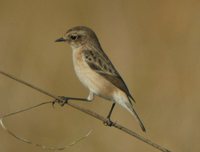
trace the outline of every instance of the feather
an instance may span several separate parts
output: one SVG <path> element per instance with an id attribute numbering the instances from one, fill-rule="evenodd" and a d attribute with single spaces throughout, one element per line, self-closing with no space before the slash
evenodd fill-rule
<path id="1" fill-rule="evenodd" d="M 124 92 L 125 92 L 128 97 L 129 98 L 133 101 L 135 102 L 134 98 L 133 98 L 128 89 L 125 83 L 113 65 L 109 59 L 103 51 L 99 52 L 100 51 L 90 50 L 84 50 L 83 57 L 84 59 L 91 69 L 95 71 L 106 79 L 110 82 L 115 86 Z M 129 100 L 131 104 L 132 106 L 132 102 Z"/>

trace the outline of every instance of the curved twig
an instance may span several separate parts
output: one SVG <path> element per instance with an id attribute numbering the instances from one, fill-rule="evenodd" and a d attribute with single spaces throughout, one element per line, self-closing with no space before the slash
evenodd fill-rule
<path id="1" fill-rule="evenodd" d="M 43 149 L 48 150 L 58 151 L 65 150 L 65 149 L 70 147 L 76 144 L 82 140 L 86 138 L 91 134 L 92 130 L 91 130 L 86 134 L 75 140 L 67 145 L 61 147 L 53 146 L 48 146 L 41 144 L 35 143 L 25 138 L 23 138 L 17 135 L 6 127 L 3 121 L 3 119 L 0 119 L 0 124 L 5 131 L 12 136 L 17 139 L 25 143 L 30 144 Z"/>
<path id="2" fill-rule="evenodd" d="M 163 152 L 169 152 L 171 151 L 157 144 L 146 138 L 127 128 L 117 123 L 112 123 L 111 127 L 114 127 L 130 135 L 143 142 L 148 144 L 157 149 Z M 59 101 L 64 102 L 66 102 L 65 101 L 56 96 L 33 85 L 23 80 L 21 80 L 12 75 L 2 71 L 0 71 L 0 74 L 4 75 L 14 80 L 19 82 L 36 90 L 53 98 Z M 78 105 L 68 102 L 67 104 L 72 107 L 89 115 L 97 119 L 103 121 L 101 122 L 106 122 L 107 120 L 108 119 L 88 109 L 86 109 Z M 70 98 L 69 99 L 70 101 Z"/>
<path id="3" fill-rule="evenodd" d="M 69 144 L 66 145 L 61 147 L 53 146 L 47 146 L 43 144 L 35 143 L 25 138 L 21 137 L 17 135 L 13 132 L 7 128 L 3 121 L 5 118 L 16 115 L 17 114 L 34 109 L 43 105 L 50 104 L 52 104 L 52 101 L 46 101 L 48 102 L 43 102 L 27 108 L 17 111 L 6 114 L 0 117 L 0 124 L 4 130 L 5 131 L 10 135 L 15 138 L 22 142 L 33 145 L 37 147 L 39 147 L 46 150 L 60 151 L 70 147 L 76 144 L 82 140 L 86 138 L 91 134 L 92 130 L 91 130 L 86 134 L 75 140 Z"/>

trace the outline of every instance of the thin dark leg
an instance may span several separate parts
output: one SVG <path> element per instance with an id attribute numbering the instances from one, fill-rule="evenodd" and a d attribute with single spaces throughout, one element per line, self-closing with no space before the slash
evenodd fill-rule
<path id="1" fill-rule="evenodd" d="M 113 123 L 110 118 L 116 103 L 113 103 L 111 108 L 107 117 L 107 120 L 103 123 L 107 126 L 111 126 L 110 127 L 114 124 Z"/>
<path id="2" fill-rule="evenodd" d="M 107 118 L 110 119 L 112 113 L 116 103 L 113 103 L 108 115 Z"/>
<path id="3" fill-rule="evenodd" d="M 70 97 L 60 96 L 58 96 L 64 100 L 68 101 L 69 100 L 76 100 L 89 102 L 91 101 L 86 98 L 80 98 Z"/>
<path id="4" fill-rule="evenodd" d="M 92 101 L 85 98 L 77 98 L 71 97 L 59 96 L 59 98 L 60 98 L 65 101 L 63 101 L 63 102 L 59 100 L 56 99 L 54 102 L 52 102 L 53 107 L 55 103 L 57 103 L 61 105 L 62 106 L 64 106 L 68 101 L 69 100 L 76 100 L 89 102 Z"/>

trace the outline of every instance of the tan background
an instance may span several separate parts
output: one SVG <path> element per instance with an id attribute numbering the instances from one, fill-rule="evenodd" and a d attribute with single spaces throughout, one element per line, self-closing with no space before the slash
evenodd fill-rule
<path id="1" fill-rule="evenodd" d="M 137 102 L 136 108 L 146 127 L 147 133 L 143 133 L 132 116 L 118 105 L 115 110 L 112 118 L 152 140 L 176 152 L 200 151 L 200 135 L 199 131 L 200 125 L 200 79 L 200 1 L 196 0 L 168 1 L 152 0 L 129 0 L 103 1 L 86 0 L 82 1 L 74 0 L 37 0 L 33 1 L 23 0 L 8 1 L 0 0 L 0 69 L 9 72 L 46 90 L 57 95 L 63 95 L 83 97 L 87 96 L 88 91 L 82 86 L 76 77 L 72 67 L 71 50 L 69 46 L 59 43 L 54 43 L 55 39 L 60 37 L 67 29 L 77 25 L 86 25 L 95 30 L 103 47 L 128 85 Z M 159 151 L 115 129 L 107 128 L 98 121 L 86 115 L 67 106 L 61 109 L 58 105 L 55 110 L 49 105 L 7 119 L 6 123 L 9 128 L 19 135 L 41 144 L 63 146 L 85 134 L 88 130 L 93 129 L 93 133 L 85 140 L 65 151 L 73 152 L 101 152 L 120 151 L 156 152 Z M 3 76 L 0 76 L 0 115 L 52 99 Z M 0 129 L 0 152 L 42 152 L 43 150 L 20 142 Z M 97 97 L 93 103 L 78 103 L 83 106 L 94 110 L 103 115 L 108 113 L 111 103 Z"/>

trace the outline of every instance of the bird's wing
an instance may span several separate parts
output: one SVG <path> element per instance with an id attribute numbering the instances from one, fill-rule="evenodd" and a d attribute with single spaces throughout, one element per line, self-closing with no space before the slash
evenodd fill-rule
<path id="1" fill-rule="evenodd" d="M 128 89 L 125 83 L 113 65 L 109 59 L 103 51 L 99 52 L 100 51 L 88 50 L 84 50 L 83 57 L 91 69 L 92 69 L 105 78 L 118 88 L 125 92 L 127 96 L 133 100 L 135 102 L 134 98 L 133 98 Z M 131 104 L 132 104 L 130 100 L 129 100 Z"/>

